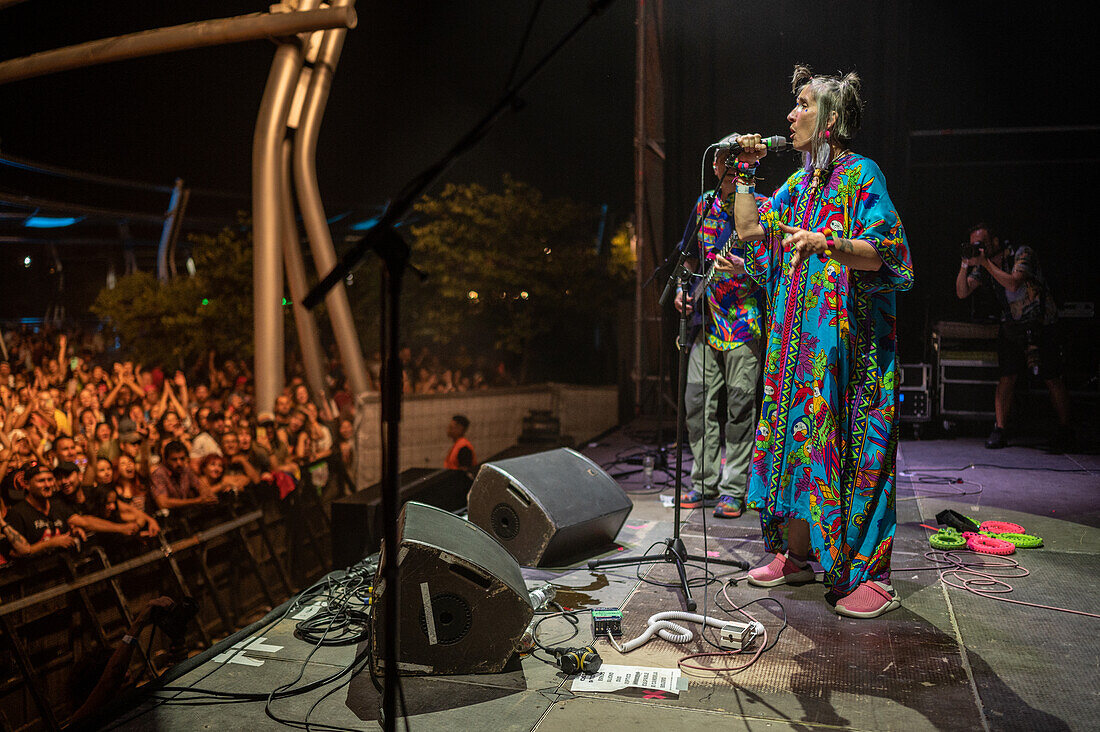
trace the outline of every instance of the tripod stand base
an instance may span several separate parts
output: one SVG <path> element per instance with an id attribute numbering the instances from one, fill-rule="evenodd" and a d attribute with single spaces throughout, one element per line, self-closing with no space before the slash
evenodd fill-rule
<path id="1" fill-rule="evenodd" d="M 680 582 L 680 588 L 684 598 L 686 609 L 693 612 L 698 606 L 691 594 L 686 575 L 685 566 L 686 561 L 700 561 L 748 570 L 748 564 L 739 560 L 702 557 L 688 554 L 681 538 L 675 536 L 665 539 L 665 550 L 659 554 L 649 554 L 638 557 L 623 557 L 598 560 L 590 560 L 587 564 L 589 571 L 602 567 L 639 565 L 663 562 L 675 564 Z"/>

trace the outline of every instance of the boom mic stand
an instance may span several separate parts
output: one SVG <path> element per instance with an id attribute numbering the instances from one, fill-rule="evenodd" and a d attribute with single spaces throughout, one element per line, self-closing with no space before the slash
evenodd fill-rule
<path id="1" fill-rule="evenodd" d="M 675 564 L 681 588 L 687 610 L 694 611 L 698 606 L 691 594 L 685 568 L 686 561 L 698 561 L 736 567 L 746 571 L 749 567 L 746 562 L 733 559 L 719 559 L 689 554 L 680 536 L 682 491 L 685 396 L 689 354 L 692 344 L 688 343 L 688 316 L 683 307 L 680 311 L 679 332 L 677 343 L 679 352 L 676 442 L 676 495 L 674 503 L 673 535 L 665 540 L 665 548 L 663 552 L 634 557 L 627 557 L 592 560 L 586 563 L 590 571 L 601 567 L 638 565 L 665 562 Z M 683 291 L 689 283 L 691 272 L 686 266 L 688 245 L 684 244 L 679 259 L 670 276 L 659 302 L 662 307 L 666 306 L 675 288 Z M 703 219 L 710 207 L 704 197 Z M 706 298 L 704 293 L 703 301 L 705 309 Z"/>
<path id="2" fill-rule="evenodd" d="M 385 553 L 380 568 L 386 587 L 384 597 L 387 626 L 384 630 L 382 661 L 384 668 L 381 719 L 381 727 L 388 732 L 396 730 L 396 696 L 400 675 L 397 665 L 398 595 L 397 546 L 397 527 L 399 500 L 399 429 L 402 388 L 401 366 L 398 355 L 400 293 L 404 271 L 411 267 L 409 247 L 395 228 L 422 193 L 444 173 L 460 156 L 474 147 L 507 111 L 521 109 L 523 103 L 518 94 L 543 68 L 587 23 L 606 9 L 614 0 L 590 0 L 588 12 L 561 37 L 532 67 L 523 77 L 508 88 L 490 111 L 439 160 L 409 181 L 387 207 L 378 221 L 364 236 L 303 299 L 303 305 L 311 309 L 320 304 L 326 293 L 347 276 L 372 250 L 383 261 L 381 304 L 381 344 L 383 349 L 382 408 L 382 498 Z"/>

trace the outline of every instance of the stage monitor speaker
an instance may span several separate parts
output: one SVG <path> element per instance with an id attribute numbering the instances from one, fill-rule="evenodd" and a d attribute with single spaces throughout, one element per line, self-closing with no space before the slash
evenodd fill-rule
<path id="1" fill-rule="evenodd" d="M 524 566 L 558 566 L 589 556 L 611 545 L 632 507 L 632 502 L 615 480 L 588 458 L 568 447 L 520 457 L 490 462 L 483 465 L 476 476 L 470 493 L 469 519 L 492 535 Z"/>
<path id="2" fill-rule="evenodd" d="M 333 501 L 331 509 L 332 563 L 333 568 L 347 568 L 380 548 L 382 533 L 381 483 L 376 483 L 356 493 Z M 399 503 L 413 500 L 450 511 L 458 510 L 466 505 L 466 497 L 472 481 L 464 471 L 426 468 L 409 468 L 399 474 Z"/>
<path id="3" fill-rule="evenodd" d="M 504 669 L 534 612 L 520 567 L 504 548 L 479 527 L 453 514 L 420 503 L 407 502 L 399 516 L 397 561 L 399 573 L 398 668 L 403 675 L 494 673 Z M 384 580 L 376 573 L 372 612 L 372 653 L 375 672 L 384 671 L 382 653 L 387 618 Z M 383 544 L 380 572 L 390 550 Z"/>

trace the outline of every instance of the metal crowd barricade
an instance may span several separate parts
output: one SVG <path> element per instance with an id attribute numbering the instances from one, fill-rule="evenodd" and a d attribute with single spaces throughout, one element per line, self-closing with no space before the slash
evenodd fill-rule
<path id="1" fill-rule="evenodd" d="M 76 562 L 71 555 L 58 555 L 54 558 L 60 565 L 59 575 L 66 578 L 65 582 L 33 591 L 23 596 L 0 600 L 0 645 L 9 647 L 25 686 L 47 729 L 60 729 L 56 703 L 51 703 L 47 684 L 40 672 L 48 669 L 36 668 L 30 651 L 20 631 L 26 624 L 22 619 L 25 612 L 59 599 L 66 599 L 88 621 L 91 633 L 99 645 L 109 647 L 109 634 L 90 594 L 90 590 L 106 582 L 123 623 L 127 625 L 132 621 L 131 605 L 118 582 L 124 575 L 164 561 L 170 570 L 166 577 L 175 582 L 181 596 L 194 595 L 178 562 L 182 555 L 201 553 L 213 542 L 237 543 L 246 540 L 242 532 L 250 525 L 263 526 L 264 512 L 256 508 L 171 543 L 161 536 L 159 548 L 113 564 L 101 549 L 93 546 L 82 560 Z M 9 589 L 25 580 L 32 581 L 46 565 L 40 562 L 21 573 L 10 576 L 4 587 Z M 212 580 L 205 588 L 215 606 L 225 604 Z M 209 630 L 199 621 L 198 630 L 207 646 L 213 641 Z M 152 669 L 151 660 L 142 656 L 142 662 Z M 277 555 L 272 552 L 270 560 L 279 564 Z M 225 632 L 232 632 L 226 617 Z M 255 569 L 259 564 L 257 559 L 251 566 Z M 285 576 L 285 569 L 277 572 Z"/>

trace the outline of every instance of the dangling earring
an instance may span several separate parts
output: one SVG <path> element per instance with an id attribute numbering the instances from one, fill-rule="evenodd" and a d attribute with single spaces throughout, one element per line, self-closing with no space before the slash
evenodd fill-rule
<path id="1" fill-rule="evenodd" d="M 823 135 L 826 141 L 829 141 L 830 137 L 830 132 L 827 128 L 823 133 Z"/>

